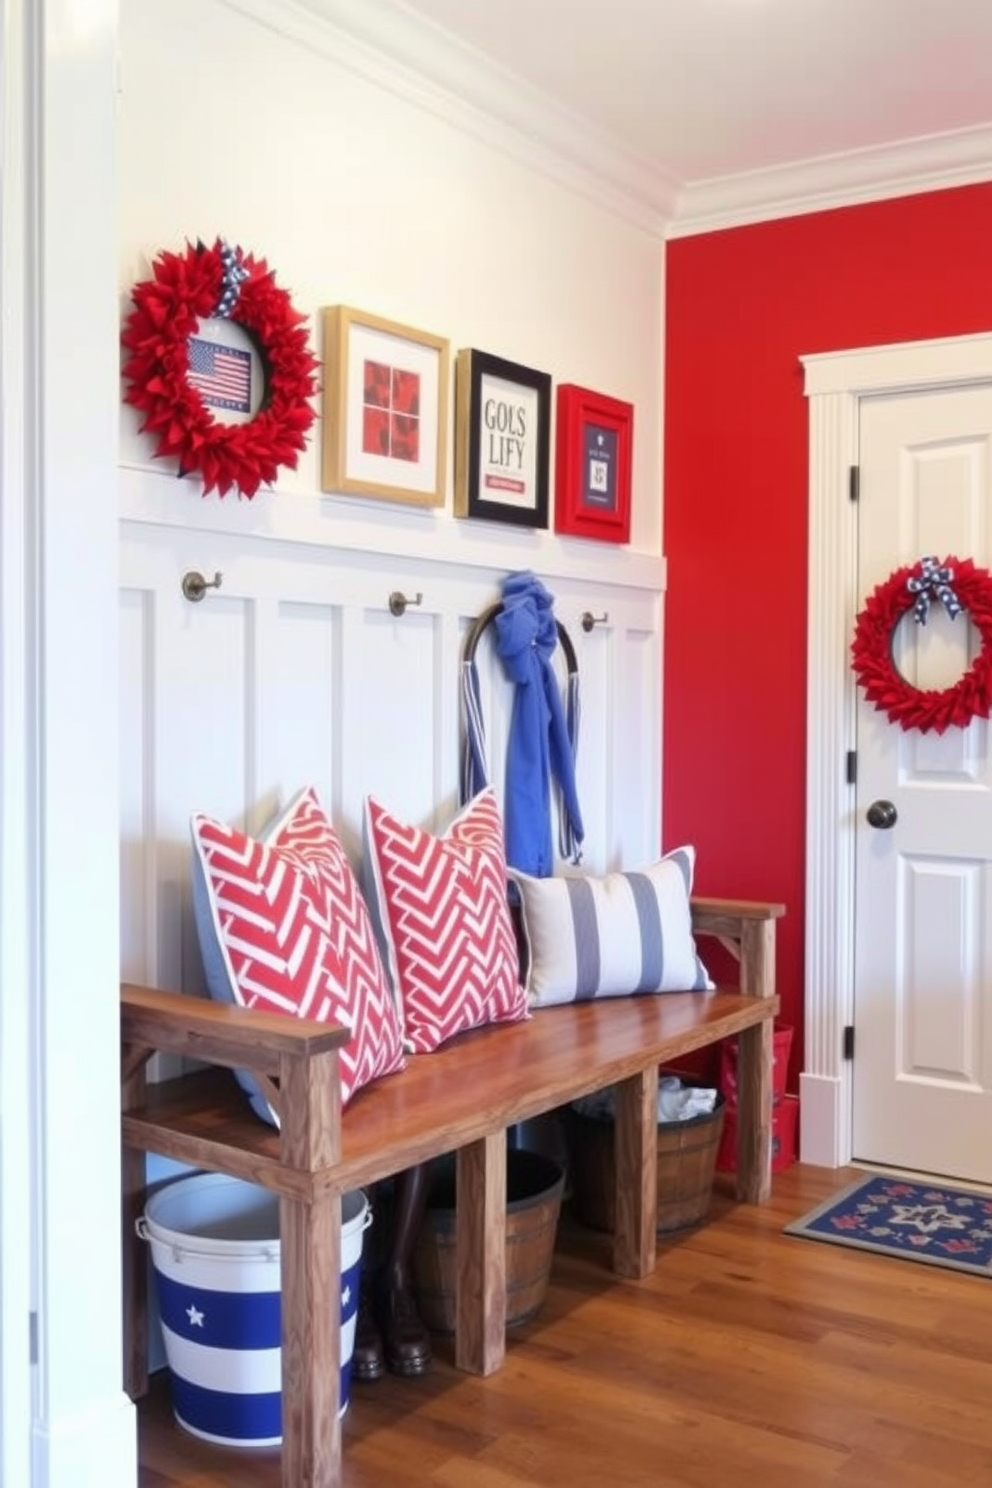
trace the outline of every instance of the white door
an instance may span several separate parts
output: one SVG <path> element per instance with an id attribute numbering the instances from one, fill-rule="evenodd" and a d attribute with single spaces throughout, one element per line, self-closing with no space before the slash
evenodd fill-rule
<path id="1" fill-rule="evenodd" d="M 865 701 L 859 688 L 857 723 L 855 971 L 853 1095 L 853 1155 L 857 1159 L 974 1181 L 992 1181 L 992 723 L 980 719 L 942 734 L 905 731 Z M 992 570 L 992 385 L 861 400 L 858 605 L 895 570 L 925 555 L 956 555 Z M 941 689 L 954 684 L 975 654 L 979 637 L 964 615 L 952 621 L 939 604 L 931 604 L 927 625 L 917 624 L 910 611 L 899 623 L 892 645 L 896 665 L 916 686 Z M 868 811 L 875 802 L 891 803 L 896 818 L 891 826 L 871 826 Z"/>

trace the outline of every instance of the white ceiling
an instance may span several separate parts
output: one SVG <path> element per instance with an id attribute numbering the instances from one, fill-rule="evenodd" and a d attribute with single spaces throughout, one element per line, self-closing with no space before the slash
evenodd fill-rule
<path id="1" fill-rule="evenodd" d="M 863 196 L 892 194 L 916 180 L 922 186 L 992 178 L 992 0 L 364 0 L 365 13 L 425 23 L 440 46 L 456 46 L 461 63 L 486 79 L 486 97 L 524 85 L 533 104 L 535 89 L 625 160 L 628 177 L 635 164 L 669 189 L 672 218 L 727 212 L 762 216 L 760 200 L 843 196 L 843 180 Z"/>

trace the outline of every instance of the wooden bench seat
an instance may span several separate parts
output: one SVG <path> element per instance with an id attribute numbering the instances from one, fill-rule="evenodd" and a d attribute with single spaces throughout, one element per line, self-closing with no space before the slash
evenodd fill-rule
<path id="1" fill-rule="evenodd" d="M 499 1368 L 505 1352 L 505 1201 L 507 1128 L 609 1084 L 616 1085 L 616 1216 L 612 1265 L 619 1276 L 644 1277 L 655 1265 L 657 1092 L 659 1067 L 734 1034 L 739 1038 L 738 1194 L 759 1203 L 770 1190 L 772 1020 L 779 1007 L 774 992 L 774 924 L 781 906 L 695 899 L 693 910 L 696 933 L 716 935 L 739 960 L 739 989 L 622 999 L 538 1010 L 529 1021 L 468 1031 L 432 1054 L 411 1057 L 406 1069 L 360 1090 L 341 1112 L 336 1054 L 345 1032 L 127 984 L 121 989 L 126 1286 L 125 1367 L 129 1391 L 136 1397 L 147 1387 L 147 1330 L 144 1258 L 133 1227 L 145 1204 L 144 1152 L 154 1152 L 264 1185 L 280 1195 L 283 1413 L 282 1477 L 285 1488 L 336 1488 L 340 1481 L 341 1426 L 337 1416 L 339 1348 L 340 1194 L 445 1152 L 457 1152 L 455 1359 L 458 1367 L 485 1375 Z M 246 1066 L 268 1081 L 280 1117 L 278 1133 L 257 1120 L 227 1069 Z M 158 1085 L 145 1084 L 146 1058 L 158 1049 L 178 1052 L 221 1067 Z"/>

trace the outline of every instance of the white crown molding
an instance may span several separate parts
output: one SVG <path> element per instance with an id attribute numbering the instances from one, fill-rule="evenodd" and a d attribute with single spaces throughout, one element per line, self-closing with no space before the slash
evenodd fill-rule
<path id="1" fill-rule="evenodd" d="M 671 239 L 768 220 L 992 179 L 992 126 L 963 130 L 686 184 L 621 145 L 574 112 L 396 0 L 222 0 L 218 2 L 445 121 L 656 236 Z"/>
<path id="2" fill-rule="evenodd" d="M 465 131 L 485 144 L 548 176 L 661 239 L 674 212 L 678 183 L 530 85 L 393 0 L 281 0 L 219 0 L 223 4 Z"/>
<path id="3" fill-rule="evenodd" d="M 825 156 L 795 164 L 715 179 L 688 186 L 680 192 L 667 238 L 676 238 L 756 222 L 961 185 L 992 179 L 992 128 L 985 126 L 902 142 L 898 144 Z"/>

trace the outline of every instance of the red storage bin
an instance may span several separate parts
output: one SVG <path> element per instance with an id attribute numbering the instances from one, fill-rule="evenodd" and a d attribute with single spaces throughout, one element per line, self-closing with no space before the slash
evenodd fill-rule
<path id="1" fill-rule="evenodd" d="M 773 1105 L 779 1106 L 784 1099 L 793 1035 L 792 1026 L 776 1023 L 773 1033 Z M 736 1038 L 724 1040 L 721 1046 L 719 1080 L 719 1090 L 725 1096 L 727 1116 L 737 1110 L 737 1067 L 738 1047 Z"/>
<path id="2" fill-rule="evenodd" d="M 779 1172 L 789 1167 L 797 1158 L 797 1143 L 799 1100 L 798 1096 L 785 1094 L 773 1108 L 772 1119 L 772 1172 Z M 737 1113 L 727 1110 L 715 1164 L 717 1171 L 736 1172 Z"/>

